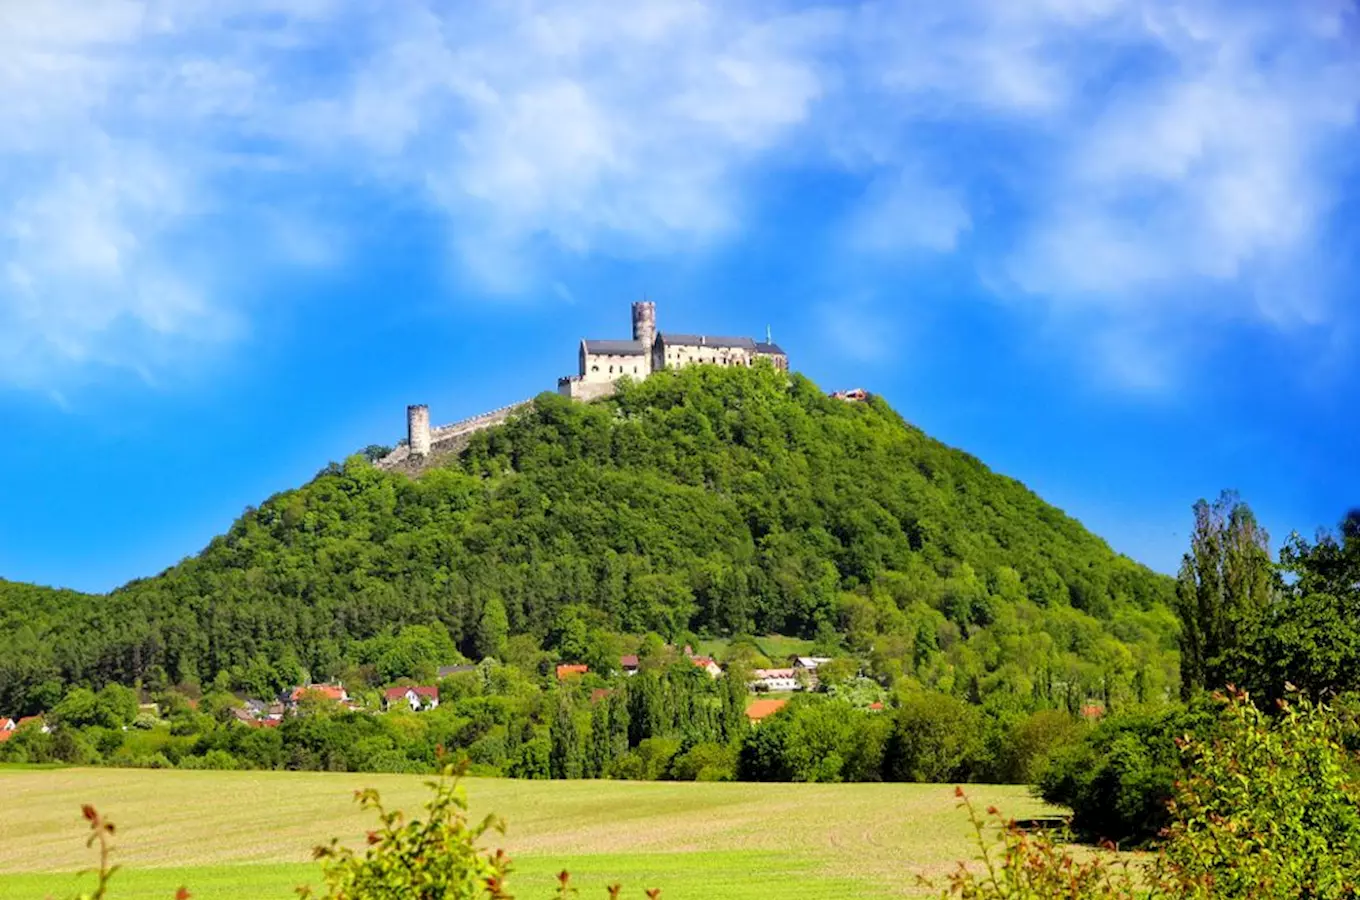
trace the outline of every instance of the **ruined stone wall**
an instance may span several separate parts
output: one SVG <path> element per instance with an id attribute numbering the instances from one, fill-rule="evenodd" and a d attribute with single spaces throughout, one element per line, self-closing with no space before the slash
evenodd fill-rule
<path id="1" fill-rule="evenodd" d="M 422 407 L 408 407 L 408 428 L 410 423 L 411 410 L 425 410 L 425 422 L 428 433 L 428 445 L 423 454 L 413 447 L 408 437 L 408 443 L 398 447 L 385 457 L 375 462 L 375 466 L 381 469 L 412 472 L 418 471 L 434 460 L 460 452 L 467 444 L 469 438 L 477 432 L 503 423 L 516 413 L 528 407 L 532 401 L 522 401 L 450 424 L 428 430 L 428 408 Z"/>

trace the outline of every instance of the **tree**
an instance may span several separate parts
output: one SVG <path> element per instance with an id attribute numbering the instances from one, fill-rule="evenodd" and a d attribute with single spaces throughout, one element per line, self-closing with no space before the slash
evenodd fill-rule
<path id="1" fill-rule="evenodd" d="M 1225 491 L 1213 505 L 1201 500 L 1194 505 L 1195 522 L 1190 552 L 1185 554 L 1177 580 L 1175 606 L 1181 622 L 1181 693 L 1187 699 L 1199 690 L 1220 688 L 1245 669 L 1238 654 L 1270 602 L 1274 580 L 1267 533 L 1258 525 L 1250 508 L 1233 492 Z"/>
<path id="2" fill-rule="evenodd" d="M 582 766 L 580 742 L 572 704 L 564 693 L 558 697 L 555 714 L 550 727 L 550 740 L 551 746 L 549 758 L 551 777 L 558 779 L 573 779 L 580 778 L 582 774 Z"/>
<path id="3" fill-rule="evenodd" d="M 487 599 L 478 623 L 475 645 L 479 658 L 503 658 L 509 629 L 509 624 L 504 604 L 498 596 L 492 596 Z"/>

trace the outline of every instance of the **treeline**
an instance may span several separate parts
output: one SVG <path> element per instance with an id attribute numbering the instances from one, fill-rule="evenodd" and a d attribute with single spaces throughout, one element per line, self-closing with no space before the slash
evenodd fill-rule
<path id="1" fill-rule="evenodd" d="M 211 684 L 223 674 L 236 689 L 345 677 L 379 663 L 368 651 L 410 626 L 425 626 L 470 659 L 501 655 L 503 641 L 518 636 L 555 651 L 554 624 L 566 607 L 585 607 L 600 632 L 720 635 L 776 632 L 820 638 L 864 659 L 873 677 L 888 687 L 901 681 L 975 702 L 997 692 L 1035 705 L 1078 708 L 1092 698 L 1108 707 L 1155 701 L 1177 691 L 1172 582 L 1129 561 L 1019 484 L 910 427 L 879 399 L 853 404 L 828 398 L 809 381 L 763 367 L 735 370 L 699 367 L 654 376 L 601 403 L 579 404 L 545 393 L 523 417 L 476 436 L 461 457 L 414 480 L 376 470 L 359 455 L 248 512 L 200 554 L 156 576 L 96 598 L 0 582 L 0 712 L 11 715 L 49 710 L 72 685 Z M 388 676 L 416 674 L 389 659 Z"/>
<path id="2" fill-rule="evenodd" d="M 278 723 L 241 722 L 232 713 L 242 705 L 224 678 L 197 697 L 172 687 L 155 694 L 155 711 L 139 704 L 135 690 L 112 684 L 99 691 L 75 687 L 45 716 L 46 733 L 34 722 L 0 744 L 0 761 L 143 767 L 285 769 L 432 773 L 447 754 L 465 757 L 475 773 L 523 778 L 611 778 L 649 780 L 902 781 L 1028 782 L 1055 749 L 1072 745 L 1087 726 L 1061 708 L 1032 710 L 994 698 L 981 707 L 942 693 L 905 688 L 894 695 L 848 666 L 829 665 L 824 690 L 797 696 L 757 725 L 747 721 L 747 684 L 740 660 L 717 679 L 665 647 L 643 653 L 643 670 L 635 676 L 567 678 L 490 660 L 439 681 L 441 704 L 431 711 L 383 711 L 376 691 L 354 691 L 358 711 L 319 697 L 305 699 Z"/>

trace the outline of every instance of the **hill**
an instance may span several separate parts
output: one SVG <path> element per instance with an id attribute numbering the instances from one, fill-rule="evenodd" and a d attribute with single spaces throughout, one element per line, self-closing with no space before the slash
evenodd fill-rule
<path id="1" fill-rule="evenodd" d="M 839 642 L 868 659 L 883 679 L 905 677 L 975 698 L 997 689 L 1034 696 L 1106 697 L 1164 691 L 1175 675 L 1171 581 L 1127 559 L 1019 483 L 924 435 L 876 397 L 857 404 L 828 397 L 807 379 L 760 366 L 752 369 L 689 368 L 622 385 L 618 396 L 586 405 L 545 393 L 510 423 L 473 435 L 464 451 L 413 478 L 379 470 L 357 455 L 249 511 L 199 554 L 160 574 L 96 597 L 0 582 L 0 710 L 38 709 L 70 682 L 210 680 L 223 672 L 240 684 L 288 683 L 306 673 L 317 680 L 387 660 L 399 672 L 401 655 L 504 652 L 506 635 L 526 634 L 550 647 L 561 646 L 564 614 L 601 632 L 726 635 L 774 631 Z M 404 643 L 397 638 L 411 625 L 427 625 Z"/>

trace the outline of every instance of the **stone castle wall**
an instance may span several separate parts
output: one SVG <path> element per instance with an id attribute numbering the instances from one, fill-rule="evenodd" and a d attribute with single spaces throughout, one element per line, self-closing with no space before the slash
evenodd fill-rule
<path id="1" fill-rule="evenodd" d="M 525 400 L 515 403 L 450 424 L 431 429 L 429 433 L 429 446 L 425 453 L 413 452 L 414 448 L 408 443 L 400 445 L 385 457 L 374 463 L 379 469 L 415 471 L 424 467 L 429 460 L 459 452 L 466 446 L 469 438 L 475 433 L 505 422 L 515 414 L 530 405 L 532 401 Z M 425 410 L 425 421 L 428 426 L 428 409 Z"/>

